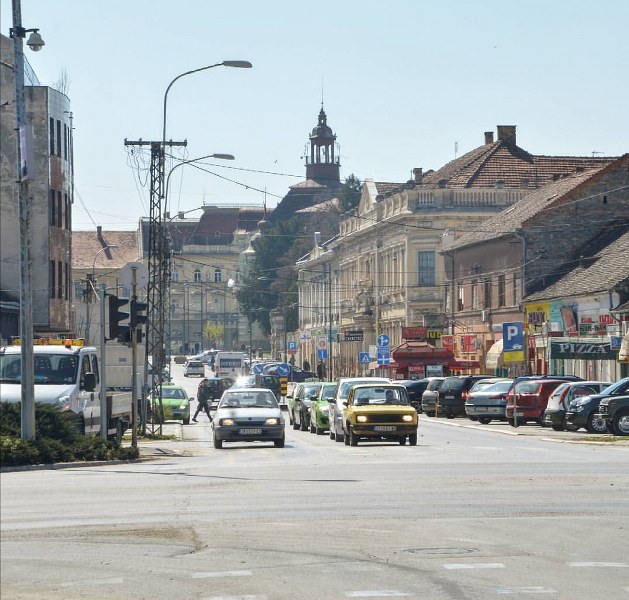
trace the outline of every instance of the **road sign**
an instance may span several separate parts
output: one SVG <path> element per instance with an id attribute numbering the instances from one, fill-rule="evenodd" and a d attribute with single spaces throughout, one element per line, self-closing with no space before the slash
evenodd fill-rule
<path id="1" fill-rule="evenodd" d="M 287 341 L 287 352 L 290 353 L 296 353 L 297 351 L 297 343 L 293 341 L 289 341 L 288 343 Z"/>
<path id="2" fill-rule="evenodd" d="M 318 338 L 317 339 L 317 349 L 320 350 L 327 350 L 327 341 L 325 337 L 320 337 Z"/>
<path id="3" fill-rule="evenodd" d="M 281 363 L 277 365 L 277 372 L 278 376 L 282 377 L 286 377 L 289 375 L 290 371 L 290 366 L 285 363 Z"/>
<path id="4" fill-rule="evenodd" d="M 323 349 L 318 349 L 317 354 L 317 358 L 321 360 L 327 359 L 328 357 L 328 353 L 327 348 Z"/>
<path id="5" fill-rule="evenodd" d="M 390 342 L 389 336 L 385 334 L 382 334 L 378 336 L 377 341 L 377 345 L 380 347 L 388 347 Z"/>
<path id="6" fill-rule="evenodd" d="M 256 374 L 260 375 L 263 374 L 264 370 L 264 365 L 260 363 L 253 366 L 253 373 Z"/>
<path id="7" fill-rule="evenodd" d="M 378 366 L 379 365 L 388 365 L 390 362 L 390 352 L 388 348 L 378 348 L 377 359 Z"/>
<path id="8" fill-rule="evenodd" d="M 360 342 L 364 341 L 364 330 L 352 330 L 344 332 L 344 337 L 343 341 L 347 342 L 356 341 Z"/>
<path id="9" fill-rule="evenodd" d="M 370 361 L 370 357 L 368 352 L 360 352 L 359 355 L 359 364 L 364 365 L 368 365 Z"/>

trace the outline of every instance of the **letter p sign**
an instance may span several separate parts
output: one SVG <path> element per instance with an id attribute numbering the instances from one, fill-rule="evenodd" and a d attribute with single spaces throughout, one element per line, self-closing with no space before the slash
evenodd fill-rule
<path id="1" fill-rule="evenodd" d="M 503 323 L 503 349 L 505 352 L 522 351 L 524 348 L 524 344 L 523 323 L 519 322 L 513 322 L 511 323 Z"/>

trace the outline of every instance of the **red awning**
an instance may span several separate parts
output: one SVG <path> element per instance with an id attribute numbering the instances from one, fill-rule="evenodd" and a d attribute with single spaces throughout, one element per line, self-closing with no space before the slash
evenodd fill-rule
<path id="1" fill-rule="evenodd" d="M 396 369 L 398 368 L 398 364 L 394 362 L 391 362 L 387 365 L 380 365 L 377 361 L 373 361 L 368 364 L 367 368 L 370 370 Z"/>
<path id="2" fill-rule="evenodd" d="M 479 361 L 473 360 L 455 359 L 447 364 L 451 370 L 466 370 L 480 368 L 480 364 Z"/>

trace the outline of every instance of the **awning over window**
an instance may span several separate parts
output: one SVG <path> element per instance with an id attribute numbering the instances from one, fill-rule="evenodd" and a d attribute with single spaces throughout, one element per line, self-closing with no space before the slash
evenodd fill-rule
<path id="1" fill-rule="evenodd" d="M 620 350 L 619 349 L 618 361 L 629 362 L 629 333 L 623 337 Z"/>
<path id="2" fill-rule="evenodd" d="M 486 369 L 497 369 L 503 365 L 503 340 L 501 339 L 495 342 L 488 351 L 486 357 Z"/>

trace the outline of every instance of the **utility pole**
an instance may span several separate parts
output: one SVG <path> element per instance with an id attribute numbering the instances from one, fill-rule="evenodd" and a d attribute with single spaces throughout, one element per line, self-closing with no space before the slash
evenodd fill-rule
<path id="1" fill-rule="evenodd" d="M 100 326 L 99 341 L 101 358 L 100 381 L 100 436 L 106 440 L 108 428 L 107 417 L 108 416 L 106 395 L 107 391 L 106 375 L 107 371 L 106 362 L 106 336 L 105 332 L 106 294 L 106 285 L 103 283 L 100 288 L 98 296 L 100 304 Z M 89 293 L 93 291 L 90 288 Z"/>
<path id="2" fill-rule="evenodd" d="M 132 380 L 131 391 L 132 413 L 132 447 L 137 449 L 137 423 L 138 419 L 137 384 L 137 327 L 130 323 L 129 331 L 132 350 Z M 137 268 L 132 267 L 132 277 L 131 302 L 137 301 Z"/>

